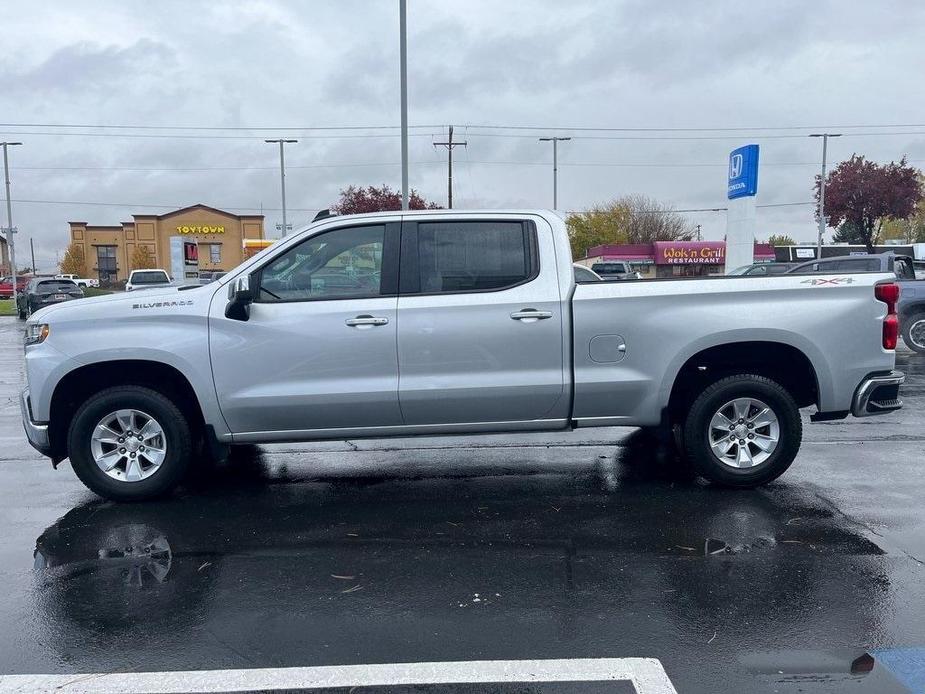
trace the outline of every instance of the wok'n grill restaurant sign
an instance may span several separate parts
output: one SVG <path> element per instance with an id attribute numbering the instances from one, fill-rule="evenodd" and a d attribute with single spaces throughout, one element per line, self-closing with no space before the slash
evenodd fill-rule
<path id="1" fill-rule="evenodd" d="M 725 242 L 702 241 L 678 242 L 654 242 L 654 259 L 656 265 L 674 265 L 685 264 L 722 265 L 725 261 Z"/>

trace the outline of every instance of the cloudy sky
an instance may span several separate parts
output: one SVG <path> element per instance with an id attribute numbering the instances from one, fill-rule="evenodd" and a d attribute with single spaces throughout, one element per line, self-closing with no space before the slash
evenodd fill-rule
<path id="1" fill-rule="evenodd" d="M 723 1 L 491 1 L 409 0 L 409 87 L 412 187 L 436 202 L 446 203 L 445 151 L 433 148 L 450 123 L 469 147 L 456 149 L 456 207 L 551 207 L 551 150 L 535 140 L 539 134 L 572 135 L 560 148 L 559 207 L 574 210 L 624 194 L 645 193 L 682 209 L 724 207 L 727 152 L 751 141 L 762 145 L 758 204 L 806 203 L 821 155 L 820 142 L 805 135 L 823 129 L 846 134 L 830 144 L 830 162 L 859 152 L 882 162 L 905 156 L 925 167 L 924 4 L 916 0 L 867 3 L 837 1 L 742 3 Z M 240 211 L 266 212 L 268 231 L 279 221 L 278 151 L 262 139 L 283 135 L 301 140 L 287 151 L 290 222 L 305 223 L 349 184 L 400 184 L 399 148 L 398 125 L 398 0 L 347 0 L 11 2 L 3 10 L 4 43 L 0 58 L 0 138 L 25 142 L 11 151 L 14 211 L 21 253 L 34 237 L 39 270 L 49 270 L 67 243 L 69 220 L 108 224 L 197 202 Z M 815 237 L 811 204 L 760 208 L 758 237 L 784 232 L 805 241 Z M 724 212 L 689 213 L 708 239 L 723 237 Z M 99 126 L 159 126 L 145 129 L 104 129 Z M 534 130 L 477 126 L 534 126 Z"/>

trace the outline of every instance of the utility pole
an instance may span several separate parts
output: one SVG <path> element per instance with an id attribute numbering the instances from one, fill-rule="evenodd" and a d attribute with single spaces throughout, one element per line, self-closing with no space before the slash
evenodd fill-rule
<path id="1" fill-rule="evenodd" d="M 817 254 L 817 259 L 821 259 L 824 232 L 827 225 L 824 210 L 824 206 L 826 179 L 827 147 L 827 140 L 831 137 L 840 137 L 841 133 L 816 133 L 808 135 L 811 137 L 821 137 L 823 141 L 822 161 L 819 198 L 817 211 L 818 221 Z"/>
<path id="2" fill-rule="evenodd" d="M 11 203 L 10 182 L 8 160 L 8 147 L 22 145 L 22 142 L 1 142 L 3 149 L 7 220 L 7 233 L 6 237 L 9 250 L 10 266 L 12 278 L 12 297 L 15 310 L 17 303 L 17 271 L 15 257 L 15 244 L 14 237 L 16 230 L 13 226 L 12 220 Z"/>
<path id="3" fill-rule="evenodd" d="M 401 110 L 401 148 L 402 210 L 409 210 L 408 152 L 407 74 L 407 40 L 406 36 L 407 14 L 407 5 L 406 0 L 399 0 L 400 20 L 400 88 Z"/>
<path id="4" fill-rule="evenodd" d="M 565 137 L 549 136 L 547 137 L 540 137 L 539 141 L 543 142 L 550 141 L 553 143 L 553 208 L 554 210 L 558 209 L 557 198 L 557 172 L 558 168 L 557 163 L 557 147 L 559 141 L 567 141 L 571 140 L 571 137 Z"/>
<path id="5" fill-rule="evenodd" d="M 448 209 L 453 209 L 453 181 L 452 177 L 453 167 L 453 148 L 456 146 L 467 146 L 467 141 L 453 142 L 453 135 L 454 129 L 451 124 L 448 128 L 448 140 L 445 142 L 435 142 L 433 146 L 443 146 L 447 148 L 448 154 Z"/>
<path id="6" fill-rule="evenodd" d="M 281 236 L 285 237 L 288 232 L 289 226 L 287 222 L 286 201 L 285 172 L 284 149 L 284 145 L 288 143 L 295 143 L 299 141 L 295 139 L 265 139 L 266 143 L 279 143 L 280 167 L 281 193 L 282 207 L 282 225 L 277 228 L 281 228 Z"/>
<path id="7" fill-rule="evenodd" d="M 696 228 L 696 233 L 697 241 L 701 241 L 702 239 L 702 233 L 701 235 L 702 225 L 697 223 Z"/>
<path id="8" fill-rule="evenodd" d="M 30 239 L 31 263 L 31 269 L 33 275 L 37 274 L 35 262 L 34 245 L 34 240 L 31 236 Z"/>

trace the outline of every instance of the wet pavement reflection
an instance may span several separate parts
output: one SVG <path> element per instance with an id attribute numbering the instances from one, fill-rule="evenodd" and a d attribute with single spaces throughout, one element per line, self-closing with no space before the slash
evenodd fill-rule
<path id="1" fill-rule="evenodd" d="M 221 472 L 221 483 L 168 500 L 135 505 L 93 501 L 79 505 L 49 527 L 36 540 L 34 599 L 46 642 L 76 670 L 201 668 L 496 658 L 659 656 L 683 691 L 709 691 L 718 670 L 730 670 L 752 688 L 766 671 L 789 672 L 796 654 L 838 649 L 836 681 L 861 680 L 870 673 L 850 670 L 870 643 L 881 643 L 881 617 L 892 601 L 893 588 L 880 547 L 864 532 L 812 494 L 783 483 L 756 492 L 712 489 L 676 473 L 668 461 L 655 459 L 646 437 L 636 434 L 611 456 L 588 450 L 595 460 L 576 463 L 471 467 L 438 475 L 418 472 L 410 460 L 401 474 L 369 468 L 363 475 L 324 474 L 254 447 L 240 450 Z"/>

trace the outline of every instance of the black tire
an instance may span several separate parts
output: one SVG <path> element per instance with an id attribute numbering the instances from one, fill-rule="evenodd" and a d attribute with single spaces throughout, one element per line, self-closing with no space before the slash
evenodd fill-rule
<path id="1" fill-rule="evenodd" d="M 157 391 L 139 386 L 119 386 L 104 390 L 93 396 L 80 407 L 73 418 L 68 433 L 68 452 L 72 467 L 79 478 L 87 487 L 102 497 L 117 501 L 138 501 L 157 497 L 168 493 L 181 482 L 189 466 L 193 448 L 193 439 L 188 422 L 174 403 Z M 166 455 L 159 468 L 147 478 L 133 482 L 114 479 L 102 471 L 94 462 L 90 446 L 92 432 L 101 419 L 115 410 L 131 408 L 148 413 L 161 424 L 166 440 Z"/>
<path id="2" fill-rule="evenodd" d="M 777 478 L 787 470 L 798 453 L 802 437 L 802 422 L 797 404 L 787 390 L 771 379 L 753 374 L 739 374 L 723 378 L 707 387 L 691 406 L 683 425 L 683 440 L 686 457 L 696 472 L 712 482 L 731 487 L 748 488 L 765 484 Z M 710 423 L 713 417 L 723 406 L 736 398 L 753 398 L 766 404 L 776 415 L 779 426 L 779 439 L 776 447 L 767 459 L 753 467 L 735 468 L 723 462 L 712 452 L 708 438 Z"/>
<path id="3" fill-rule="evenodd" d="M 901 331 L 904 343 L 911 349 L 919 353 L 925 353 L 925 311 L 919 311 L 903 318 L 901 327 Z"/>

